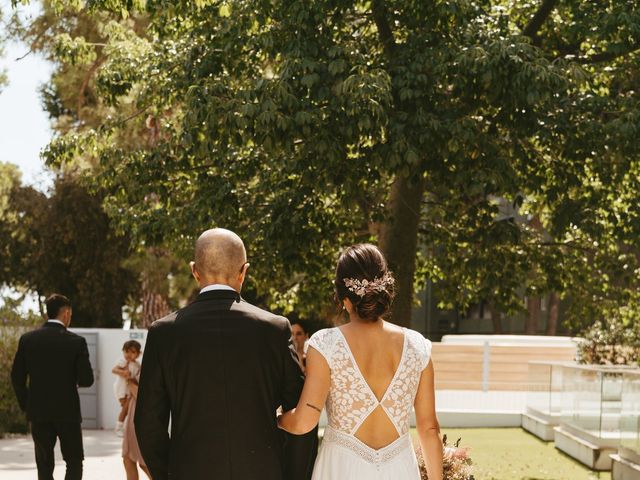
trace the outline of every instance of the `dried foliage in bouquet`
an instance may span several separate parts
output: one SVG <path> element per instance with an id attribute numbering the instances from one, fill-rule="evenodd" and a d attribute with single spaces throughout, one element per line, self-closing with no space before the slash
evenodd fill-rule
<path id="1" fill-rule="evenodd" d="M 468 448 L 460 447 L 460 438 L 452 445 L 448 445 L 447 440 L 447 435 L 443 435 L 443 480 L 475 480 L 472 471 L 472 461 L 468 452 Z M 419 444 L 416 448 L 416 453 L 421 476 L 421 480 L 428 480 L 426 465 Z"/>

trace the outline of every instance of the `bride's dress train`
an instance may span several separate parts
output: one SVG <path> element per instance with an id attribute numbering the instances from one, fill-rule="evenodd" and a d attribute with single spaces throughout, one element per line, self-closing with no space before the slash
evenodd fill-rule
<path id="1" fill-rule="evenodd" d="M 422 372 L 429 362 L 432 344 L 419 333 L 408 329 L 404 329 L 404 345 L 399 365 L 384 395 L 378 400 L 362 374 L 344 336 L 338 327 L 319 331 L 310 338 L 309 344 L 324 356 L 331 370 L 331 385 L 326 404 L 328 421 L 311 480 L 420 480 L 419 470 L 409 431 L 409 421 Z M 371 414 L 378 408 L 384 412 L 397 431 L 398 438 L 383 448 L 373 449 L 357 438 L 358 430 Z"/>

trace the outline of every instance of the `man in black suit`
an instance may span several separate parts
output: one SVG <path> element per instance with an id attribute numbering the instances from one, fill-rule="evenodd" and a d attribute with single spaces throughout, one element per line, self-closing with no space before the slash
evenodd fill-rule
<path id="1" fill-rule="evenodd" d="M 154 480 L 304 480 L 310 476 L 315 457 L 317 431 L 301 437 L 284 435 L 277 427 L 276 411 L 281 405 L 285 411 L 295 407 L 303 386 L 304 378 L 291 342 L 291 328 L 287 319 L 257 308 L 241 299 L 240 292 L 249 265 L 242 240 L 234 233 L 222 228 L 205 231 L 196 242 L 195 261 L 191 263 L 192 272 L 201 289 L 199 296 L 192 304 L 154 323 L 150 329 L 146 343 L 135 415 L 136 432 L 141 452 Z M 167 429 L 171 417 L 171 434 Z"/>
<path id="2" fill-rule="evenodd" d="M 90 387 L 94 380 L 86 339 L 67 330 L 71 321 L 72 309 L 70 300 L 61 295 L 53 294 L 46 301 L 47 315 L 49 319 L 42 327 L 23 335 L 20 339 L 11 374 L 13 387 L 21 408 L 26 412 L 31 424 L 39 480 L 53 480 L 55 443 L 59 438 L 61 451 L 66 464 L 66 480 L 78 480 L 82 478 L 83 446 L 82 440 L 80 402 L 77 387 Z"/>

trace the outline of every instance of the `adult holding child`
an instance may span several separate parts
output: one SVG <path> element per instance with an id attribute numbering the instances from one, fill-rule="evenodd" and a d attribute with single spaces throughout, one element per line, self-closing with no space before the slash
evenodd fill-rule
<path id="1" fill-rule="evenodd" d="M 113 368 L 112 373 L 116 375 L 116 380 L 114 383 L 114 393 L 121 406 L 121 410 L 119 414 L 115 432 L 119 436 L 123 436 L 124 432 L 124 422 L 127 416 L 129 405 L 132 395 L 128 384 L 130 379 L 138 379 L 141 366 L 138 360 L 141 353 L 141 344 L 135 340 L 129 340 L 124 343 L 122 350 L 123 356 Z"/>

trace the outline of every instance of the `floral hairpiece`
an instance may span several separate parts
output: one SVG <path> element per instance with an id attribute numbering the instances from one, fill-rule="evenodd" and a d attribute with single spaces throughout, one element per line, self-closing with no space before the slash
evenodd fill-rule
<path id="1" fill-rule="evenodd" d="M 384 291 L 387 287 L 394 284 L 394 279 L 388 272 L 382 277 L 376 277 L 372 280 L 362 279 L 362 280 L 351 278 L 343 278 L 346 288 L 360 297 L 364 297 L 367 293 Z"/>

